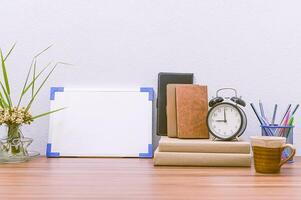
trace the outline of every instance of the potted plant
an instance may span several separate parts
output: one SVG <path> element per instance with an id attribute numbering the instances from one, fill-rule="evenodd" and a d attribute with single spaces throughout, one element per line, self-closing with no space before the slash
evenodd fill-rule
<path id="1" fill-rule="evenodd" d="M 6 62 L 15 47 L 15 43 L 5 56 L 0 48 L 1 69 L 3 80 L 0 80 L 0 125 L 5 125 L 7 128 L 6 137 L 1 139 L 0 140 L 0 162 L 4 163 L 15 162 L 22 162 L 30 160 L 31 158 L 40 155 L 36 152 L 29 152 L 26 148 L 34 141 L 30 138 L 24 137 L 21 131 L 21 126 L 31 124 L 35 120 L 39 118 L 64 109 L 62 108 L 46 112 L 35 116 L 31 114 L 30 109 L 37 97 L 37 96 L 47 81 L 58 65 L 67 63 L 58 62 L 53 64 L 51 62 L 44 67 L 39 72 L 37 68 L 37 58 L 51 47 L 51 45 L 33 57 L 32 62 L 27 73 L 24 85 L 21 92 L 18 100 L 15 105 L 11 97 L 11 88 L 6 67 Z M 27 102 L 23 103 L 25 95 L 30 95 Z M 40 84 L 37 83 L 38 80 L 41 80 Z M 48 69 L 48 73 L 45 73 Z M 43 79 L 41 78 L 45 74 Z"/>

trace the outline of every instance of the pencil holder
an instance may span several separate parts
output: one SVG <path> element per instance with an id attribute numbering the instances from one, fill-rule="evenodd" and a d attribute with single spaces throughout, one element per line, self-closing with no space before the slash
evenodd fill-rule
<path id="1" fill-rule="evenodd" d="M 262 136 L 274 136 L 285 137 L 286 139 L 286 143 L 291 144 L 293 144 L 293 134 L 294 126 L 292 125 L 280 125 L 275 124 L 271 125 L 261 125 L 262 132 Z M 284 158 L 288 157 L 291 153 L 291 150 L 289 149 L 285 149 L 283 152 L 282 157 Z M 293 157 L 292 159 L 287 163 L 292 163 L 293 161 Z"/>

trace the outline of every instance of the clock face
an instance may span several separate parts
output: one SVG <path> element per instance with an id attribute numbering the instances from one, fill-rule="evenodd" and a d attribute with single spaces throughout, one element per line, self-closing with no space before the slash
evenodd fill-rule
<path id="1" fill-rule="evenodd" d="M 211 133 L 215 136 L 219 138 L 225 139 L 230 138 L 238 133 L 241 129 L 243 121 L 242 116 L 242 115 L 237 107 L 231 104 L 227 103 L 221 103 L 210 110 L 208 117 L 208 126 Z"/>

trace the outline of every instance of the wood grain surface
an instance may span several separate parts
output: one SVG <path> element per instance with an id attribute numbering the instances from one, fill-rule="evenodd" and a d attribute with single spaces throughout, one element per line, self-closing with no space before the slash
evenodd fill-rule
<path id="1" fill-rule="evenodd" d="M 257 200 L 266 199 L 270 200 L 277 199 L 301 199 L 301 159 L 297 158 L 295 164 L 288 164 L 283 167 L 280 174 L 276 175 L 270 175 L 256 174 L 253 168 L 224 168 L 192 167 L 154 167 L 152 160 L 148 159 L 96 158 L 57 158 L 48 159 L 41 157 L 28 163 L 16 164 L 4 164 L 0 165 L 0 200 L 15 199 L 130 199 L 224 199 Z"/>

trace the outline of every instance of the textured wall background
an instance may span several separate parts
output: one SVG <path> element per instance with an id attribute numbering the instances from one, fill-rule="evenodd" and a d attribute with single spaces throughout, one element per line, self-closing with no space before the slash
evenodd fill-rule
<path id="1" fill-rule="evenodd" d="M 210 96 L 213 96 L 218 88 L 226 86 L 236 87 L 241 95 L 248 101 L 257 102 L 259 98 L 267 105 L 268 116 L 271 116 L 272 104 L 277 103 L 281 106 L 280 113 L 284 110 L 288 103 L 300 103 L 301 95 L 300 91 L 301 63 L 301 24 L 300 1 L 262 0 L 245 1 L 227 0 L 209 0 L 205 1 L 193 0 L 105 0 L 48 0 L 44 1 L 32 0 L 15 1 L 1 0 L 1 10 L 0 47 L 6 51 L 14 41 L 18 42 L 17 48 L 8 62 L 11 81 L 15 83 L 14 92 L 19 92 L 23 83 L 24 77 L 33 55 L 50 44 L 54 44 L 53 48 L 39 60 L 41 64 L 45 64 L 48 60 L 58 60 L 73 63 L 75 67 L 65 67 L 59 68 L 39 97 L 39 101 L 35 103 L 32 111 L 36 114 L 49 109 L 49 86 L 111 87 L 152 86 L 156 88 L 157 73 L 161 71 L 194 72 L 197 83 L 209 85 Z M 24 127 L 25 134 L 36 139 L 32 147 L 44 153 L 48 132 L 48 118 L 44 118 L 35 122 L 31 128 Z M 260 134 L 257 121 L 249 106 L 246 110 L 249 120 L 249 124 L 245 137 L 252 135 Z M 301 149 L 301 110 L 296 118 L 295 142 Z"/>

